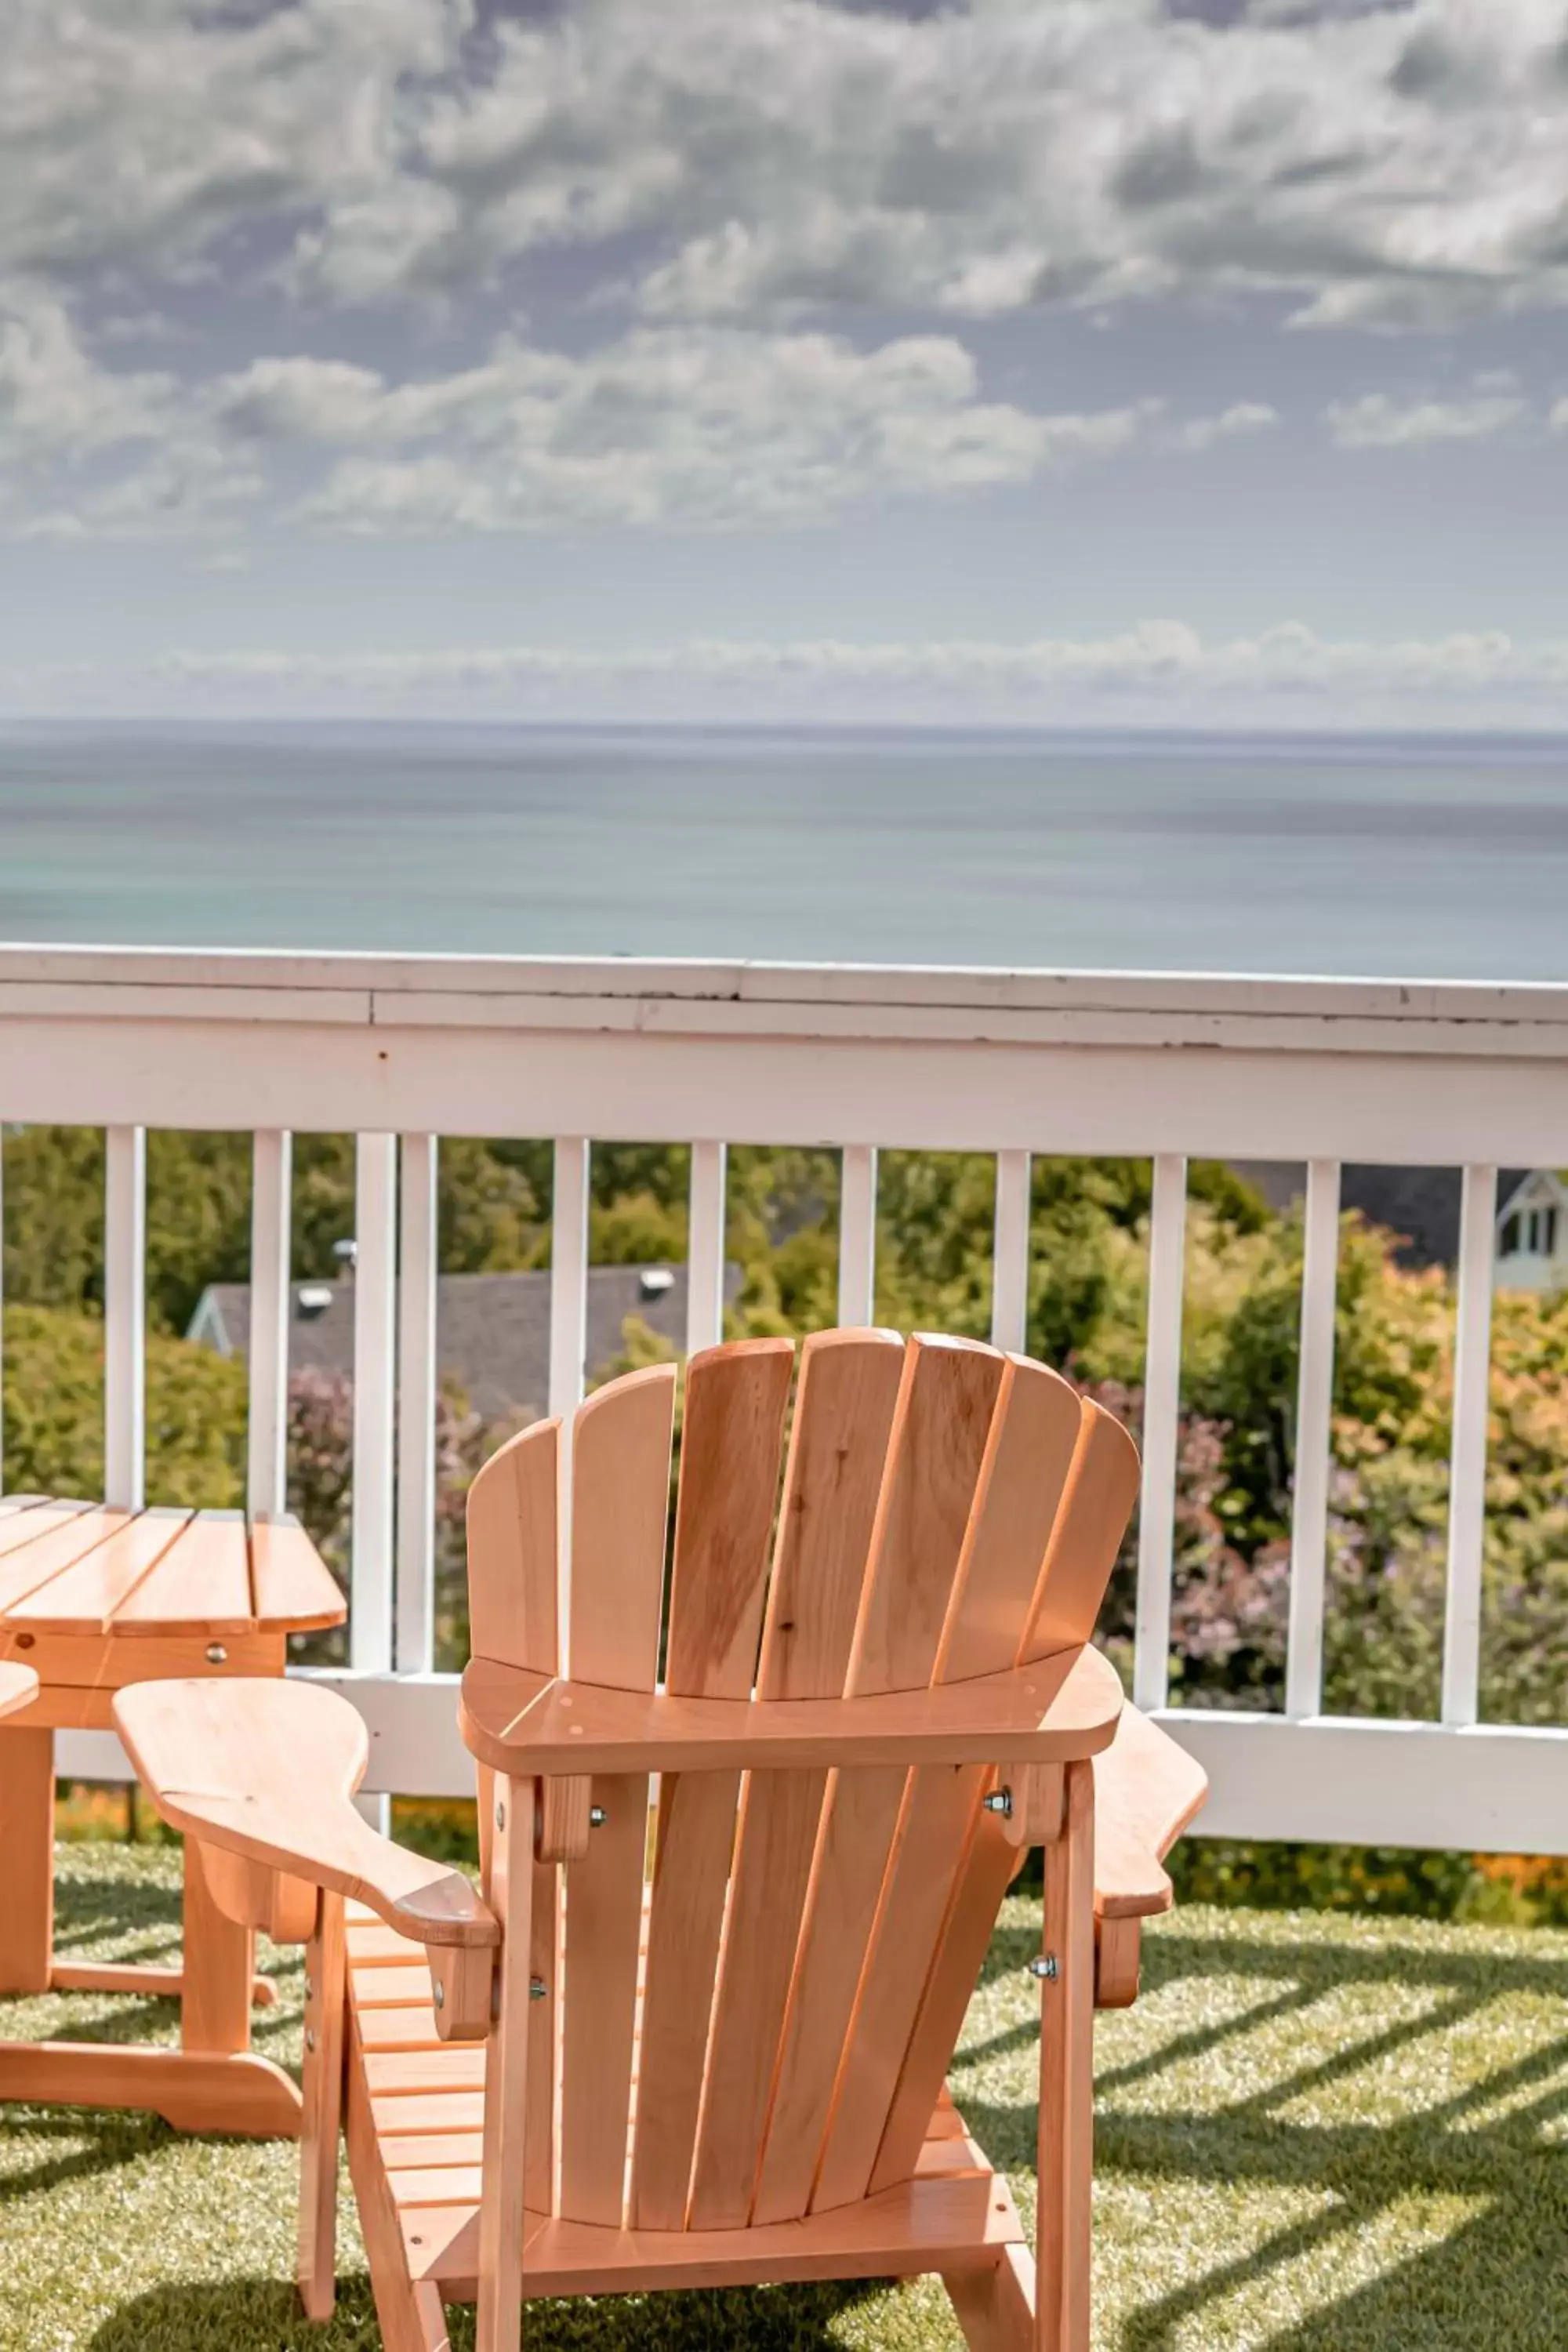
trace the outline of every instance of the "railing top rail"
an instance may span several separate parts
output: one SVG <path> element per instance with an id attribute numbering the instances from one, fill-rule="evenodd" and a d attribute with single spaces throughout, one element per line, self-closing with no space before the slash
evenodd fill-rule
<path id="1" fill-rule="evenodd" d="M 183 948 L 0 944 L 0 1014 L 293 1021 L 374 1025 L 611 1026 L 769 1030 L 795 1034 L 997 1034 L 1059 1035 L 1063 1042 L 1306 1046 L 1318 1051 L 1433 1051 L 1529 1056 L 1568 1055 L 1568 984 L 994 968 L 665 959 L 471 956 Z"/>

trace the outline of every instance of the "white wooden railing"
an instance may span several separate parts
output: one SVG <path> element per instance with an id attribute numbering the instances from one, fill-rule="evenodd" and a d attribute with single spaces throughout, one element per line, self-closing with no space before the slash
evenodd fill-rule
<path id="1" fill-rule="evenodd" d="M 584 1384 L 589 1139 L 692 1142 L 689 1344 L 708 1344 L 721 1326 L 725 1143 L 794 1143 L 842 1149 L 840 1319 L 870 1318 L 878 1148 L 984 1150 L 997 1155 L 994 1333 L 1011 1347 L 1025 1334 L 1030 1154 L 1153 1155 L 1135 1694 L 1203 1758 L 1215 1783 L 1206 1825 L 1214 1833 L 1568 1852 L 1568 1731 L 1477 1724 L 1491 1257 L 1497 1165 L 1568 1165 L 1568 988 L 925 970 L 14 948 L 0 950 L 0 1113 L 7 1121 L 99 1124 L 108 1129 L 106 1488 L 114 1501 L 140 1500 L 142 1473 L 144 1132 L 148 1127 L 237 1128 L 255 1134 L 249 1502 L 279 1507 L 289 1323 L 288 1216 L 290 1131 L 358 1134 L 351 1672 L 342 1677 L 374 1731 L 373 1788 L 466 1794 L 472 1781 L 454 1729 L 451 1679 L 431 1674 L 437 1137 L 508 1133 L 556 1136 L 550 1408 L 569 1411 Z M 1320 1714 L 1339 1170 L 1346 1160 L 1465 1168 L 1441 1723 L 1337 1721 Z M 1166 1707 L 1187 1161 L 1196 1156 L 1309 1163 L 1286 1712 L 1207 1715 Z M 64 1769 L 116 1769 L 109 1742 L 64 1742 Z"/>

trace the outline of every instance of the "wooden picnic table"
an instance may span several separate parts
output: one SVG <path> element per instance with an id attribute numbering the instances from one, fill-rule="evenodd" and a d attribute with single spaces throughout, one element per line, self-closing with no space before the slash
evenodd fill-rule
<path id="1" fill-rule="evenodd" d="M 300 2097 L 290 2077 L 249 2050 L 251 2005 L 272 1995 L 254 1976 L 254 1936 L 221 1914 L 207 1889 L 198 1849 L 185 1847 L 182 1966 L 101 1965 L 57 1959 L 53 1934 L 54 1734 L 59 1729 L 110 1729 L 113 1693 L 130 1684 L 173 1677 L 281 1676 L 289 1633 L 340 1624 L 347 1612 L 340 1590 L 305 1532 L 292 1517 L 247 1518 L 243 1512 L 120 1508 L 45 1497 L 0 1497 L 0 1678 L 10 1665 L 36 1673 L 38 1692 L 0 1724 L 0 1994 L 74 1991 L 170 1995 L 181 2000 L 181 2045 L 176 2051 L 110 2043 L 0 2042 L 0 2099 L 152 2110 L 177 2126 L 269 2136 L 298 2133 Z"/>

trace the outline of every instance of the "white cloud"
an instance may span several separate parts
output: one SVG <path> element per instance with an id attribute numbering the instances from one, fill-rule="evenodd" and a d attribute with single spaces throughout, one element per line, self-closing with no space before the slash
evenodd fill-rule
<path id="1" fill-rule="evenodd" d="M 1549 427 L 1555 434 L 1568 433 L 1568 397 L 1558 398 L 1552 407 L 1549 415 Z"/>
<path id="2" fill-rule="evenodd" d="M 272 222 L 284 236 L 328 206 L 351 221 L 356 202 L 394 202 L 403 173 L 399 110 L 421 78 L 448 72 L 471 12 L 467 0 L 299 0 L 299 5 L 231 7 L 194 0 L 8 0 L 0 88 L 0 267 L 72 276 L 103 269 L 186 273 L 209 259 L 223 239 Z"/>
<path id="3" fill-rule="evenodd" d="M 296 257 L 301 282 L 331 296 L 483 281 L 512 257 L 549 246 L 596 247 L 636 231 L 662 247 L 634 288 L 655 315 L 742 318 L 777 310 L 912 306 L 982 315 L 1057 301 L 1285 294 L 1311 323 L 1439 326 L 1476 313 L 1563 305 L 1568 288 L 1559 226 L 1568 190 L 1568 69 L 1558 0 L 1419 0 L 1408 9 L 1272 10 L 1224 26 L 1171 14 L 1158 0 L 984 0 L 913 17 L 800 0 L 689 0 L 673 11 L 634 0 L 588 0 L 553 18 L 503 24 L 487 81 L 430 91 L 414 110 L 397 187 L 327 204 Z"/>
<path id="4" fill-rule="evenodd" d="M 239 512 L 264 496 L 266 478 L 252 466 L 237 464 L 211 440 L 197 434 L 184 442 L 174 437 L 108 480 L 14 518 L 10 527 L 16 537 L 63 541 L 112 539 L 209 539 L 232 530 Z M 240 568 L 245 559 L 234 549 L 225 558 L 231 568 Z"/>
<path id="5" fill-rule="evenodd" d="M 396 655 L 179 654 L 140 673 L 0 674 L 0 707 L 140 710 L 580 719 L 852 719 L 929 721 L 1329 726 L 1397 724 L 1462 728 L 1492 721 L 1560 727 L 1568 717 L 1568 638 L 1520 641 L 1499 630 L 1395 641 L 1334 639 L 1291 622 L 1247 636 L 1209 640 L 1180 619 L 1152 619 L 1107 637 L 859 642 L 828 638 L 775 643 L 701 639 L 603 654 L 528 643 Z"/>
<path id="6" fill-rule="evenodd" d="M 0 518 L 7 533 L 17 537 L 60 540 L 182 535 L 220 527 L 222 517 L 259 493 L 264 485 L 255 467 L 223 448 L 209 422 L 170 373 L 106 369 L 83 341 L 65 305 L 34 281 L 0 283 Z"/>
<path id="7" fill-rule="evenodd" d="M 18 468 L 46 462 L 78 464 L 107 449 L 156 437 L 167 427 L 174 385 L 167 375 L 150 373 L 117 373 L 101 369 L 84 347 L 64 306 L 37 284 L 0 281 L 0 462 Z"/>
<path id="8" fill-rule="evenodd" d="M 583 523 L 723 527 L 816 520 L 877 496 L 954 493 L 1023 482 L 1051 467 L 1124 449 L 1137 437 L 1143 417 L 1136 405 L 1091 414 L 1039 414 L 980 398 L 969 354 L 946 338 L 909 339 L 864 353 L 834 338 L 711 330 L 640 332 L 579 361 L 515 350 L 468 377 L 389 391 L 367 419 L 363 443 L 411 444 L 440 435 L 438 454 L 346 457 L 306 510 L 317 520 L 349 528 L 511 530 Z"/>
<path id="9" fill-rule="evenodd" d="M 1233 404 L 1215 415 L 1192 419 L 1175 428 L 1171 445 L 1181 450 L 1194 454 L 1203 454 L 1226 442 L 1251 437 L 1277 427 L 1281 422 L 1278 412 L 1271 404 L 1251 402 Z"/>
<path id="10" fill-rule="evenodd" d="M 186 273 L 221 261 L 226 281 L 285 268 L 300 293 L 337 305 L 456 292 L 498 279 L 521 255 L 570 247 L 657 316 L 725 318 L 881 307 L 983 316 L 1050 302 L 1281 296 L 1313 324 L 1443 327 L 1471 316 L 1560 308 L 1568 298 L 1568 32 L 1557 0 L 1416 0 L 1401 7 L 1261 0 L 1224 26 L 1150 0 L 984 0 L 909 15 L 816 0 L 579 0 L 560 10 L 477 16 L 471 0 L 312 0 L 232 8 L 180 0 L 13 0 L 0 89 L 0 267 L 34 273 Z"/>
<path id="11" fill-rule="evenodd" d="M 1333 402 L 1324 413 L 1334 444 L 1352 451 L 1421 448 L 1441 444 L 1494 440 L 1514 431 L 1529 415 L 1529 404 L 1515 393 L 1479 392 L 1465 398 L 1405 401 L 1380 393 Z"/>
<path id="12" fill-rule="evenodd" d="M 504 339 L 486 364 L 451 375 L 391 384 L 368 369 L 300 360 L 261 362 L 216 388 L 213 409 L 221 426 L 251 441 L 293 441 L 347 449 L 302 509 L 317 525 L 362 531 L 498 531 L 600 524 L 710 529 L 816 521 L 879 496 L 956 494 L 1023 482 L 1057 467 L 1119 453 L 1151 434 L 1161 411 L 1153 402 L 1089 413 L 1038 413 L 983 397 L 973 357 L 950 336 L 908 337 L 863 352 L 840 337 L 710 327 L 643 329 L 580 357 Z"/>
<path id="13" fill-rule="evenodd" d="M 88 355 L 59 306 L 46 299 L 0 339 L 0 452 L 5 446 L 7 378 L 15 378 L 16 434 L 26 429 L 38 465 L 7 518 L 11 532 L 58 538 L 220 529 L 270 490 L 273 515 L 346 532 L 487 533 L 602 526 L 706 530 L 815 524 L 889 497 L 950 498 L 1025 484 L 1049 473 L 1134 452 L 1199 453 L 1278 421 L 1257 403 L 1181 421 L 1154 397 L 1096 410 L 1050 410 L 986 398 L 973 355 L 952 335 L 905 336 L 864 350 L 841 335 L 697 324 L 644 327 L 577 354 L 505 336 L 479 365 L 399 381 L 348 361 L 272 355 L 206 382 L 110 373 Z M 134 442 L 138 446 L 79 481 L 78 460 Z"/>

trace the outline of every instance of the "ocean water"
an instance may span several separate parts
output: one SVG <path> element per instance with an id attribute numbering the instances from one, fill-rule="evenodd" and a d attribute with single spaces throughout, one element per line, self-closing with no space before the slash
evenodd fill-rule
<path id="1" fill-rule="evenodd" d="M 642 955 L 1429 977 L 1568 979 L 1568 740 L 1073 738 L 1023 734 L 635 731 L 427 725 L 121 728 L 37 725 L 0 729 L 0 940 Z"/>

